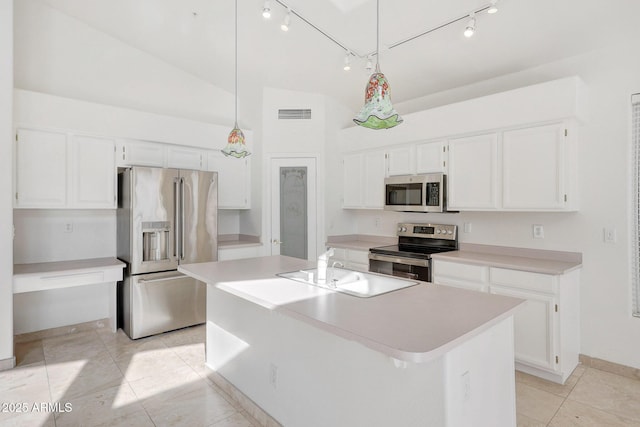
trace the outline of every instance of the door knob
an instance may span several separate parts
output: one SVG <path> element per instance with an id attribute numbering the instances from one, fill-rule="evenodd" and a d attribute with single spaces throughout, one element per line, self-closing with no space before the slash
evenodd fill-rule
<path id="1" fill-rule="evenodd" d="M 277 239 L 273 239 L 272 241 L 274 245 L 279 245 L 285 243 Z"/>

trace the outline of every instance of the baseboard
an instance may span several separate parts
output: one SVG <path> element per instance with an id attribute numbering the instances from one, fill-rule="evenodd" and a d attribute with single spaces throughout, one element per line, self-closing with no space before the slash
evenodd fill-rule
<path id="1" fill-rule="evenodd" d="M 0 371 L 4 371 L 7 370 L 12 369 L 16 366 L 16 361 L 15 356 L 10 358 L 0 360 Z"/>
<path id="2" fill-rule="evenodd" d="M 98 320 L 48 329 L 25 333 L 14 335 L 14 343 L 22 343 L 65 335 L 95 330 L 104 329 L 110 330 L 110 319 L 108 318 Z"/>
<path id="3" fill-rule="evenodd" d="M 282 425 L 244 394 L 225 378 L 221 375 L 207 366 L 208 370 L 208 378 L 232 398 L 237 405 L 239 406 L 251 416 L 263 427 L 282 427 Z"/>
<path id="4" fill-rule="evenodd" d="M 596 358 L 580 354 L 579 357 L 580 362 L 585 366 L 633 379 L 640 380 L 640 369 L 635 368 Z"/>

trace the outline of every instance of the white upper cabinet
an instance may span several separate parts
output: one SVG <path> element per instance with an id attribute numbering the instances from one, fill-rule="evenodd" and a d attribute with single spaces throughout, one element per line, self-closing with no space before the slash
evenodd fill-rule
<path id="1" fill-rule="evenodd" d="M 343 192 L 343 208 L 381 209 L 384 207 L 384 180 L 386 173 L 386 160 L 385 151 L 375 151 L 371 152 L 346 155 L 343 159 Z"/>
<path id="2" fill-rule="evenodd" d="M 502 144 L 503 162 L 503 208 L 508 209 L 536 210 L 541 209 L 560 209 L 564 207 L 566 195 L 565 190 L 565 134 L 566 128 L 562 122 L 554 124 L 537 126 L 503 132 Z"/>
<path id="3" fill-rule="evenodd" d="M 166 165 L 166 150 L 164 145 L 153 142 L 129 140 L 125 140 L 118 143 L 117 158 L 117 165 L 121 167 L 136 166 L 163 167 Z"/>
<path id="4" fill-rule="evenodd" d="M 497 188 L 498 184 L 498 133 L 486 133 L 482 134 L 449 140 L 448 204 L 448 208 L 455 210 L 494 210 L 498 208 Z"/>
<path id="5" fill-rule="evenodd" d="M 414 174 L 416 169 L 415 152 L 415 148 L 412 146 L 406 146 L 408 147 L 389 148 L 386 153 L 387 161 L 387 176 Z"/>
<path id="6" fill-rule="evenodd" d="M 200 170 L 205 170 L 206 168 L 204 164 L 205 158 L 204 150 L 191 147 L 168 145 L 170 146 L 166 146 L 167 150 L 167 167 L 172 168 Z"/>
<path id="7" fill-rule="evenodd" d="M 27 129 L 18 129 L 16 137 L 16 168 L 15 191 L 15 208 L 36 208 L 40 207 L 61 208 L 65 207 L 67 202 L 67 134 Z"/>
<path id="8" fill-rule="evenodd" d="M 358 208 L 363 206 L 363 158 L 362 154 L 352 154 L 344 157 L 343 162 L 343 208 Z"/>
<path id="9" fill-rule="evenodd" d="M 416 173 L 435 173 L 446 172 L 446 149 L 447 145 L 445 140 L 434 141 L 416 144 Z"/>
<path id="10" fill-rule="evenodd" d="M 248 157 L 240 159 L 226 156 L 220 151 L 214 150 L 208 152 L 207 161 L 209 171 L 214 171 L 218 172 L 218 208 L 223 209 L 250 209 L 250 161 Z"/>
<path id="11" fill-rule="evenodd" d="M 364 166 L 363 187 L 364 193 L 363 208 L 382 209 L 384 206 L 384 189 L 385 167 L 385 154 L 382 150 L 376 152 L 366 153 L 363 158 Z"/>
<path id="12" fill-rule="evenodd" d="M 16 150 L 16 185 L 15 208 L 71 208 L 114 209 L 116 204 L 115 192 L 116 178 L 115 155 L 115 141 L 111 139 L 29 129 L 19 129 L 17 133 Z"/>
<path id="13" fill-rule="evenodd" d="M 116 208 L 116 178 L 117 180 L 115 161 L 115 141 L 111 139 L 83 136 L 73 136 L 71 142 L 72 187 L 70 205 L 74 208 Z"/>

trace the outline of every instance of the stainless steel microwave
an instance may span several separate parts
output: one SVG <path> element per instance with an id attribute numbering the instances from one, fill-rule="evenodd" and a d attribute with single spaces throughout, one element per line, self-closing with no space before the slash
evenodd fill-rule
<path id="1" fill-rule="evenodd" d="M 389 177 L 385 179 L 384 183 L 385 187 L 385 210 L 412 212 L 446 212 L 446 176 L 441 173 L 435 173 L 433 174 L 407 175 Z"/>

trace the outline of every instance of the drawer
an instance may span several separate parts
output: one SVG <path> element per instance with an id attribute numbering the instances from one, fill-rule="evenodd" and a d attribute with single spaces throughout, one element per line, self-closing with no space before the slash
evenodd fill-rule
<path id="1" fill-rule="evenodd" d="M 454 279 L 447 277 L 443 277 L 437 276 L 433 278 L 433 283 L 437 285 L 449 286 L 464 289 L 487 293 L 489 289 L 488 283 L 482 283 L 466 281 Z"/>
<path id="2" fill-rule="evenodd" d="M 84 272 L 53 275 L 47 275 L 39 277 L 30 276 L 18 278 L 14 278 L 13 289 L 14 294 L 20 293 L 63 288 L 86 285 L 97 284 L 105 282 L 105 276 L 104 271 L 96 271 L 94 272 Z"/>
<path id="3" fill-rule="evenodd" d="M 363 264 L 367 264 L 368 266 L 369 260 L 368 256 L 369 254 L 369 251 L 352 250 L 347 250 L 347 255 L 346 259 L 351 262 L 356 263 Z"/>
<path id="4" fill-rule="evenodd" d="M 436 260 L 433 261 L 433 276 L 444 276 L 478 282 L 488 282 L 488 267 L 459 263 Z"/>
<path id="5" fill-rule="evenodd" d="M 557 283 L 556 276 L 545 274 L 498 268 L 490 268 L 490 277 L 491 283 L 510 287 L 514 288 L 518 288 L 547 293 L 557 293 Z"/>

